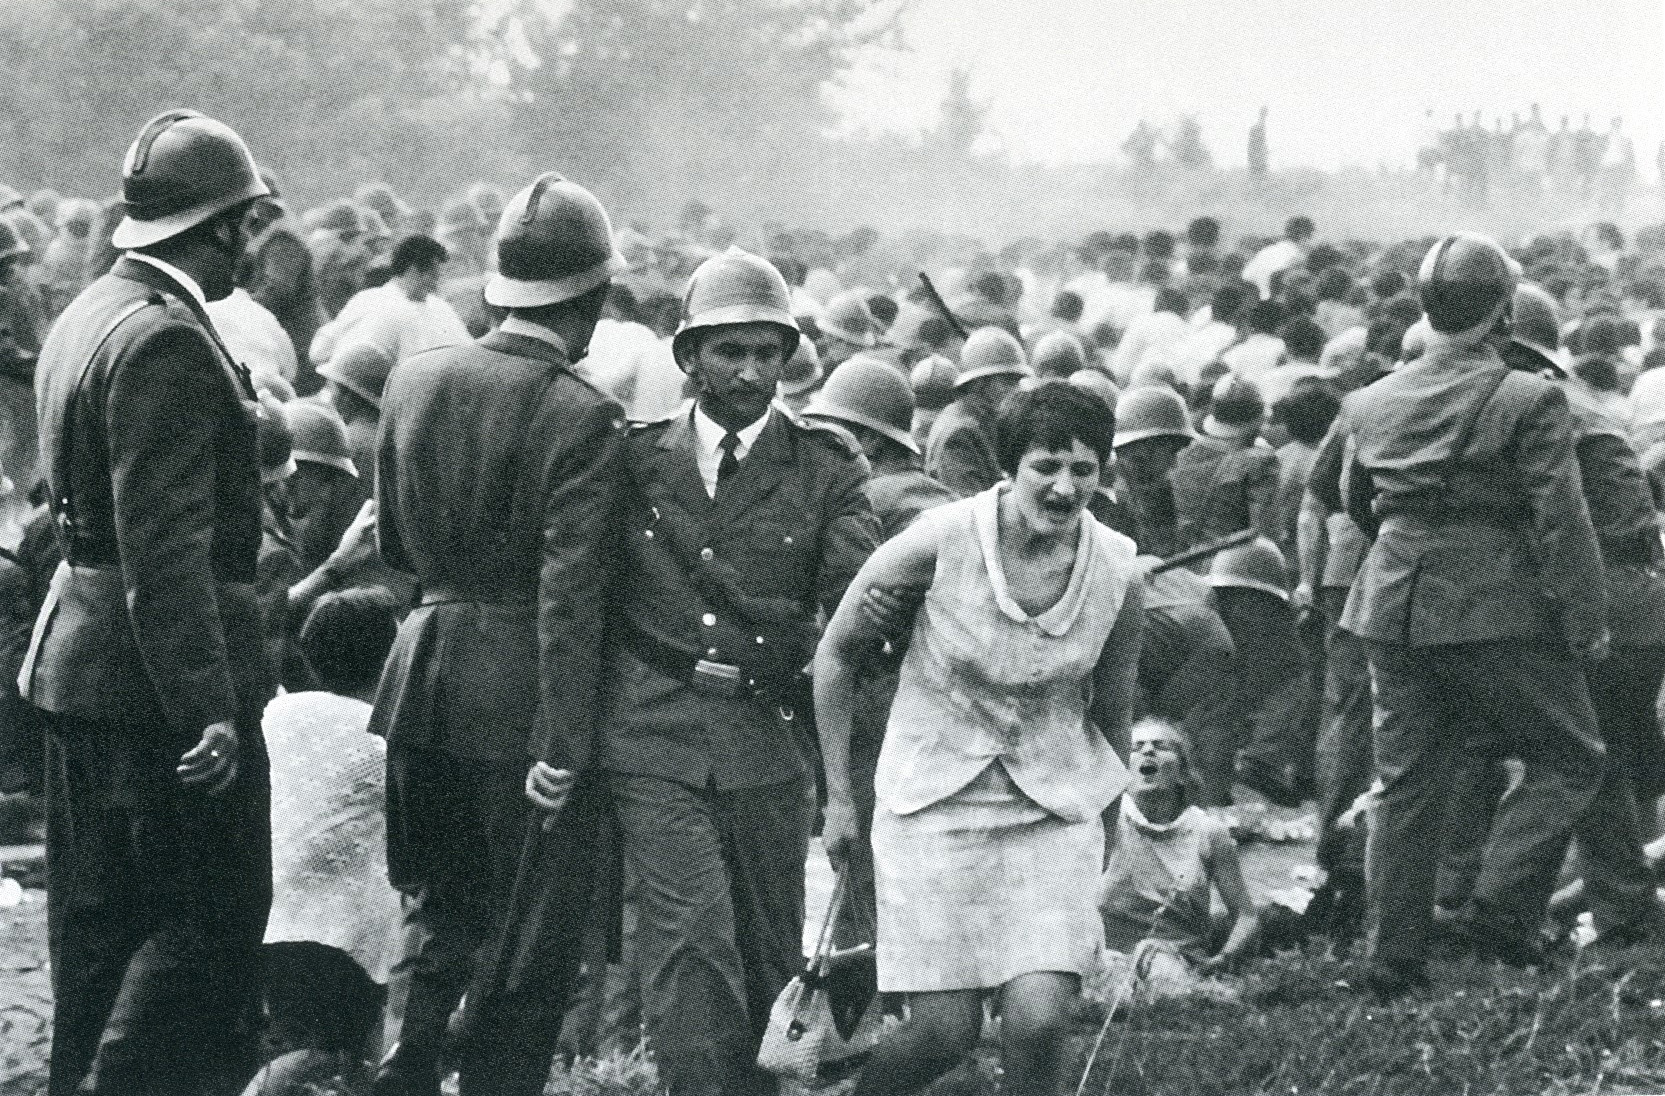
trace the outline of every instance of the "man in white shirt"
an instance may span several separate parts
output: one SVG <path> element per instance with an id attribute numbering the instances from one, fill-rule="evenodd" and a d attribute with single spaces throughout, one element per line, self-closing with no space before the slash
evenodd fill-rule
<path id="1" fill-rule="evenodd" d="M 1304 260 L 1315 226 L 1310 218 L 1296 215 L 1286 223 L 1284 238 L 1261 249 L 1243 269 L 1243 278 L 1256 286 L 1262 300 L 1272 297 L 1272 281 L 1275 276 L 1297 265 Z"/>
<path id="2" fill-rule="evenodd" d="M 352 298 L 337 317 L 318 331 L 308 353 L 314 365 L 323 366 L 347 343 L 370 343 L 385 353 L 396 364 L 415 354 L 438 347 L 458 345 L 471 341 L 467 329 L 453 307 L 437 293 L 441 268 L 449 257 L 445 248 L 430 236 L 410 235 L 397 243 L 390 258 L 391 279 L 384 286 L 363 290 Z"/>

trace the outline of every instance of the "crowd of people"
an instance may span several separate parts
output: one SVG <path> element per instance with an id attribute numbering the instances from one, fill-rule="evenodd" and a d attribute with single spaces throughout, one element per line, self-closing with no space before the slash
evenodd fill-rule
<path id="1" fill-rule="evenodd" d="M 1070 1007 L 1086 982 L 1142 993 L 1232 992 L 1226 978 L 1260 947 L 1261 922 L 1220 809 L 1247 798 L 1317 806 L 1321 881 L 1305 924 L 1363 949 L 1358 986 L 1382 1000 L 1420 991 L 1442 955 L 1539 965 L 1588 909 L 1602 948 L 1665 934 L 1653 873 L 1665 758 L 1658 704 L 1665 671 L 1665 228 L 1498 242 L 1472 234 L 1391 243 L 1325 240 L 1310 218 L 1228 244 L 1219 222 L 1003 248 L 761 227 L 748 237 L 692 205 L 673 234 L 621 228 L 582 185 L 548 172 L 512 192 L 482 181 L 429 215 L 383 185 L 298 213 L 225 124 L 181 110 L 148 123 L 127 155 L 118 202 L 0 191 L 0 452 L 18 519 L 17 546 L 5 552 L 3 790 L 45 791 L 55 1009 L 51 1093 L 301 1092 L 327 1078 L 381 1094 L 435 1094 L 453 1069 L 463 1093 L 541 1093 L 553 1061 L 641 1031 L 673 1096 L 775 1091 L 756 1059 L 774 1000 L 803 965 L 806 863 L 817 832 L 841 878 L 831 937 L 883 1031 L 855 1091 L 916 1093 L 972 1052 L 994 997 L 1008 1090 L 1064 1092 Z"/>
<path id="2" fill-rule="evenodd" d="M 1477 110 L 1466 121 L 1462 114 L 1454 116 L 1449 127 L 1440 127 L 1431 108 L 1426 114 L 1418 154 L 1418 169 L 1437 176 L 1445 193 L 1457 193 L 1470 205 L 1482 205 L 1491 197 L 1534 204 L 1551 200 L 1593 205 L 1605 214 L 1620 215 L 1639 171 L 1635 148 L 1619 117 L 1613 117 L 1606 132 L 1593 128 L 1590 114 L 1584 114 L 1578 129 L 1572 129 L 1570 115 L 1561 115 L 1558 128 L 1550 130 L 1535 102 L 1524 120 L 1516 112 L 1507 124 L 1497 116 L 1488 128 Z"/>

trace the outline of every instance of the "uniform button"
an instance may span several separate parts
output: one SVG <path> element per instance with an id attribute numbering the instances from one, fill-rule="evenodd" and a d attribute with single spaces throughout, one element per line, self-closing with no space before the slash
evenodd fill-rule
<path id="1" fill-rule="evenodd" d="M 645 538 L 649 539 L 653 539 L 655 535 L 653 529 L 649 529 L 644 531 Z"/>
<path id="2" fill-rule="evenodd" d="M 760 645 L 765 644 L 765 638 L 761 636 L 755 637 L 755 642 Z"/>
<path id="3" fill-rule="evenodd" d="M 716 647 L 707 648 L 707 658 L 714 660 L 719 656 L 719 651 Z"/>
<path id="4" fill-rule="evenodd" d="M 702 617 L 702 624 L 706 627 L 715 627 L 717 620 L 715 614 L 707 612 Z"/>
<path id="5" fill-rule="evenodd" d="M 792 545 L 794 541 L 792 537 L 788 535 L 783 538 L 783 544 L 788 546 Z"/>
<path id="6" fill-rule="evenodd" d="M 714 551 L 709 547 L 701 548 L 700 557 L 702 561 L 709 562 L 714 559 Z"/>

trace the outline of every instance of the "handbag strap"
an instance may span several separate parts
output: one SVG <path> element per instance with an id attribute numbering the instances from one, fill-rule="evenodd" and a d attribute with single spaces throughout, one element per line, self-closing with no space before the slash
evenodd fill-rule
<path id="1" fill-rule="evenodd" d="M 835 876 L 833 891 L 817 937 L 817 942 L 805 968 L 806 978 L 823 976 L 827 973 L 828 959 L 831 948 L 832 931 L 840 908 L 843 902 L 846 886 L 846 873 L 838 872 Z"/>

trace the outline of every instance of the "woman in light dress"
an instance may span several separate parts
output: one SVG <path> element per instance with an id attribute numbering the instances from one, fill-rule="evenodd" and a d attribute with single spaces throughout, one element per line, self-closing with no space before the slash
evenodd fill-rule
<path id="1" fill-rule="evenodd" d="M 816 708 L 829 788 L 824 837 L 835 863 L 856 835 L 847 755 L 854 680 L 880 638 L 861 607 L 869 590 L 927 587 L 913 626 L 878 767 L 872 841 L 877 872 L 879 989 L 907 995 L 907 1019 L 887 1035 L 858 1081 L 856 1096 L 918 1092 L 969 1054 L 978 1041 L 986 997 L 996 997 L 1007 1091 L 1053 1095 L 1062 1089 L 1069 1012 L 1101 943 L 1101 922 L 1094 902 L 1105 847 L 1101 816 L 1129 779 L 1115 748 L 1126 744 L 1143 613 L 1134 545 L 1084 512 L 1111 452 L 1113 425 L 1101 399 L 1072 385 L 1048 384 L 1012 396 L 997 419 L 996 449 L 1004 480 L 984 493 L 932 509 L 875 553 L 853 582 L 818 650 L 815 664 Z"/>
<path id="2" fill-rule="evenodd" d="M 1226 823 L 1194 804 L 1199 786 L 1190 759 L 1190 744 L 1181 730 L 1162 720 L 1143 720 L 1132 728 L 1130 750 L 1132 781 L 1108 840 L 1109 854 L 1098 892 L 1107 945 L 1104 997 L 1149 999 L 1196 994 L 1221 999 L 1234 998 L 1235 992 L 1210 976 L 1234 966 L 1248 954 L 1258 935 L 1259 920 L 1243 878 L 1234 840 Z M 1230 926 L 1220 947 L 1211 907 L 1217 890 L 1226 908 Z"/>

